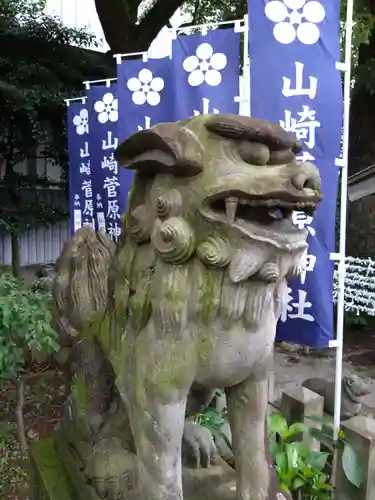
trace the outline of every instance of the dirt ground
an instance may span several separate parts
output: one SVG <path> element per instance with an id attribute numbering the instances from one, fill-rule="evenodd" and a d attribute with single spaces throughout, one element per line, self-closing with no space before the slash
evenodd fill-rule
<path id="1" fill-rule="evenodd" d="M 48 436 L 59 423 L 63 415 L 64 387 L 64 379 L 62 373 L 50 365 L 41 365 L 35 364 L 26 378 L 25 419 L 27 436 L 30 441 Z M 15 390 L 13 385 L 9 384 L 0 388 L 0 499 L 5 500 L 28 500 L 27 464 L 21 460 L 14 429 Z M 334 379 L 335 350 L 326 350 L 322 352 L 299 350 L 294 349 L 289 346 L 278 344 L 276 348 L 275 361 L 275 378 L 274 399 L 279 398 L 283 390 L 287 390 L 300 385 L 302 380 L 315 376 L 319 376 L 329 379 Z M 375 416 L 375 327 L 373 334 L 369 326 L 364 329 L 346 331 L 344 355 L 344 373 L 355 372 L 369 378 L 369 383 L 372 388 L 371 394 L 364 399 L 364 412 Z M 3 423 L 10 424 L 11 431 L 7 435 L 6 442 L 1 445 L 2 427 Z"/>

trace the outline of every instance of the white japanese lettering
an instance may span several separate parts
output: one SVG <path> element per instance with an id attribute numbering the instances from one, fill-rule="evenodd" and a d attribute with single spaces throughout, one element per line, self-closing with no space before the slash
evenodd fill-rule
<path id="1" fill-rule="evenodd" d="M 305 151 L 302 152 L 296 156 L 296 160 L 299 161 L 303 162 L 310 161 L 315 161 L 315 157 L 310 154 L 309 152 Z"/>
<path id="2" fill-rule="evenodd" d="M 116 160 L 114 158 L 114 153 L 111 153 L 109 157 L 107 159 L 107 156 L 104 156 L 102 161 L 101 164 L 101 168 L 103 169 L 107 168 L 108 169 L 116 175 L 118 174 L 118 164 Z"/>
<path id="3" fill-rule="evenodd" d="M 120 185 L 116 176 L 110 177 L 112 178 L 107 177 L 104 182 L 103 187 L 103 188 L 107 190 L 107 194 L 108 198 L 113 198 L 117 196 L 117 192 L 116 187 L 120 186 Z"/>
<path id="4" fill-rule="evenodd" d="M 75 194 L 74 199 L 74 206 L 76 207 L 80 207 L 80 196 L 77 194 Z"/>
<path id="5" fill-rule="evenodd" d="M 320 127 L 320 122 L 315 119 L 316 112 L 308 107 L 310 106 L 302 105 L 302 111 L 297 113 L 299 115 L 299 119 L 293 118 L 291 111 L 287 110 L 284 111 L 285 115 L 285 120 L 280 120 L 280 125 L 288 132 L 292 132 L 296 134 L 297 138 L 302 140 L 309 149 L 315 148 L 316 128 Z"/>
<path id="6" fill-rule="evenodd" d="M 220 112 L 218 109 L 214 108 L 213 109 L 211 113 L 210 108 L 210 100 L 207 98 L 202 98 L 202 111 L 196 110 L 194 110 L 194 116 L 213 114 L 219 114 Z"/>
<path id="7" fill-rule="evenodd" d="M 88 148 L 88 142 L 85 142 L 84 144 L 84 148 L 80 148 L 80 157 L 83 158 L 90 156 L 90 154 Z"/>
<path id="8" fill-rule="evenodd" d="M 89 159 L 85 164 L 85 162 L 81 162 L 80 169 L 80 173 L 82 174 L 91 175 L 91 163 Z"/>
<path id="9" fill-rule="evenodd" d="M 144 126 L 138 125 L 138 131 L 143 131 L 141 130 L 149 129 L 151 126 L 151 118 L 147 116 L 145 116 L 145 119 Z"/>
<path id="10" fill-rule="evenodd" d="M 293 211 L 292 216 L 292 221 L 295 226 L 299 228 L 298 229 L 302 230 L 306 228 L 311 235 L 315 236 L 316 232 L 314 228 L 311 225 L 313 221 L 313 217 L 310 216 L 303 212 L 297 211 Z"/>
<path id="11" fill-rule="evenodd" d="M 93 215 L 93 200 L 91 199 L 86 199 L 85 202 L 85 204 L 83 212 L 84 215 L 88 215 L 92 217 Z"/>
<path id="12" fill-rule="evenodd" d="M 120 218 L 118 202 L 117 203 L 117 199 L 113 199 L 115 200 L 108 200 L 108 208 L 107 215 L 108 219 L 118 219 Z"/>
<path id="13" fill-rule="evenodd" d="M 116 242 L 121 233 L 121 229 L 120 225 L 116 222 L 112 223 L 110 223 L 108 229 L 108 233 Z"/>
<path id="14" fill-rule="evenodd" d="M 103 207 L 103 203 L 102 198 L 100 194 L 97 194 L 96 197 L 96 206 L 98 209 L 102 209 Z"/>
<path id="15" fill-rule="evenodd" d="M 107 131 L 107 138 L 106 140 L 102 140 L 102 150 L 115 149 L 117 148 L 118 144 L 118 138 L 114 137 L 112 131 Z"/>
<path id="16" fill-rule="evenodd" d="M 313 305 L 305 299 L 308 297 L 306 291 L 302 290 L 298 290 L 298 301 L 293 303 L 293 296 L 291 295 L 292 289 L 288 288 L 287 304 L 286 308 L 282 314 L 280 319 L 284 322 L 288 319 L 300 319 L 305 320 L 311 322 L 315 321 L 314 317 L 310 314 L 305 311 L 306 309 L 310 309 Z"/>
<path id="17" fill-rule="evenodd" d="M 91 180 L 86 180 L 82 182 L 82 192 L 83 190 L 85 194 L 85 198 L 92 198 L 92 187 Z"/>
<path id="18" fill-rule="evenodd" d="M 308 272 L 313 272 L 315 268 L 317 257 L 311 254 L 307 254 L 305 258 L 305 262 L 304 269 L 301 275 L 301 284 L 305 284 L 307 271 Z"/>
<path id="19" fill-rule="evenodd" d="M 299 62 L 295 62 L 295 89 L 291 88 L 291 79 L 282 76 L 283 82 L 282 94 L 286 97 L 297 96 L 307 96 L 311 99 L 315 98 L 317 90 L 317 85 L 318 81 L 317 78 L 309 76 L 309 88 L 303 88 L 303 74 L 304 64 Z"/>

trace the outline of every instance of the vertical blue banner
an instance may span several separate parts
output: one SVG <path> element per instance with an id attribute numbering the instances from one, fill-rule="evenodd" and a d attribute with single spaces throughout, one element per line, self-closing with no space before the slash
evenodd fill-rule
<path id="1" fill-rule="evenodd" d="M 332 297 L 333 275 L 333 265 L 329 257 L 334 248 L 335 217 L 338 177 L 338 171 L 334 160 L 340 156 L 342 117 L 342 99 L 341 76 L 335 65 L 340 59 L 340 0 L 249 0 L 249 48 L 251 64 L 251 111 L 253 116 L 279 123 L 285 130 L 295 133 L 304 146 L 297 160 L 314 162 L 319 169 L 322 179 L 323 199 L 314 218 L 300 212 L 293 212 L 294 225 L 307 228 L 309 233 L 309 246 L 306 269 L 302 278 L 290 283 L 287 308 L 279 323 L 278 338 L 316 347 L 325 347 L 333 336 L 333 302 Z"/>
<path id="2" fill-rule="evenodd" d="M 119 63 L 117 67 L 117 78 L 119 110 L 118 137 L 121 142 L 134 133 L 143 129 L 147 129 L 156 124 L 162 122 L 175 121 L 175 115 L 173 107 L 174 99 L 174 91 L 172 75 L 171 60 L 167 58 L 146 60 L 140 59 L 131 60 L 124 58 Z M 134 178 L 134 173 L 125 169 L 120 169 L 120 180 L 122 196 L 129 192 Z"/>
<path id="3" fill-rule="evenodd" d="M 116 242 L 121 232 L 120 215 L 125 210 L 126 198 L 127 194 L 122 196 L 117 162 L 114 158 L 114 152 L 118 144 L 117 130 L 118 126 L 118 109 L 117 88 L 116 84 L 109 86 L 104 84 L 92 86 L 87 92 L 87 97 L 89 113 L 90 142 L 92 182 L 94 197 L 94 211 L 98 230 L 105 230 Z"/>
<path id="4" fill-rule="evenodd" d="M 91 225 L 95 228 L 93 197 L 91 170 L 91 159 L 89 147 L 89 115 L 86 98 L 82 98 L 82 101 L 70 101 L 67 109 L 68 133 L 69 175 L 69 194 L 70 216 L 70 229 L 72 234 L 83 226 Z"/>
<path id="5" fill-rule="evenodd" d="M 172 44 L 172 61 L 173 69 L 169 78 L 174 79 L 175 95 L 175 119 L 179 120 L 202 114 L 239 114 L 240 43 L 240 34 L 231 29 L 210 31 L 206 34 L 198 34 L 187 36 L 179 36 Z"/>

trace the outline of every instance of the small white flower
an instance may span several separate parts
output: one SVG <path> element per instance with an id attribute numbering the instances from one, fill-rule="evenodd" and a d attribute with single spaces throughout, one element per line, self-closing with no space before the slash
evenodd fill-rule
<path id="1" fill-rule="evenodd" d="M 74 116 L 73 121 L 74 126 L 75 124 L 77 135 L 82 135 L 89 132 L 88 117 L 88 112 L 85 108 L 80 111 L 79 115 Z"/>
<path id="2" fill-rule="evenodd" d="M 104 125 L 109 119 L 110 122 L 114 122 L 118 121 L 118 99 L 114 97 L 113 93 L 106 93 L 103 97 L 101 101 L 96 101 L 94 105 L 94 109 L 98 114 L 98 121 Z"/>
<path id="3" fill-rule="evenodd" d="M 128 89 L 133 92 L 132 99 L 136 105 L 142 105 L 147 102 L 149 105 L 156 106 L 160 103 L 161 98 L 159 93 L 164 89 L 164 80 L 159 77 L 153 77 L 152 73 L 149 69 L 145 68 L 138 73 L 138 78 L 134 77 L 129 79 L 127 83 Z"/>
<path id="4" fill-rule="evenodd" d="M 265 5 L 265 14 L 268 19 L 275 23 L 273 31 L 274 37 L 279 43 L 286 44 L 292 43 L 297 38 L 302 44 L 311 45 L 317 42 L 320 37 L 320 31 L 316 24 L 322 22 L 325 17 L 325 11 L 324 7 L 319 1 L 313 0 L 272 0 Z"/>
<path id="5" fill-rule="evenodd" d="M 190 85 L 195 87 L 200 85 L 205 82 L 211 86 L 216 86 L 220 84 L 222 79 L 220 71 L 226 67 L 227 63 L 227 58 L 225 54 L 221 53 L 214 53 L 212 46 L 207 43 L 201 43 L 196 50 L 196 55 L 190 56 L 185 59 L 183 63 L 183 67 L 189 74 L 188 81 Z"/>

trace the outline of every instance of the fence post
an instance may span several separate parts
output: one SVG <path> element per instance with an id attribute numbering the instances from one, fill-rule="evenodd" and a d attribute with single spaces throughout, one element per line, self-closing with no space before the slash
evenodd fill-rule
<path id="1" fill-rule="evenodd" d="M 362 485 L 358 488 L 351 483 L 346 477 L 343 466 L 343 454 L 344 448 L 340 445 L 337 464 L 336 497 L 340 500 L 375 500 L 375 420 L 369 417 L 361 416 L 356 416 L 342 423 L 341 428 L 344 433 L 346 441 L 352 446 L 359 460 L 359 466 L 363 469 L 364 481 Z"/>
<path id="2" fill-rule="evenodd" d="M 323 418 L 323 413 L 324 399 L 323 397 L 304 387 L 299 387 L 282 393 L 281 410 L 289 425 L 299 422 L 304 423 L 310 427 L 315 427 L 321 430 L 322 424 L 319 422 L 315 422 L 306 418 L 307 417 L 314 417 Z M 300 438 L 314 451 L 320 451 L 320 443 L 308 433 L 306 433 Z"/>

